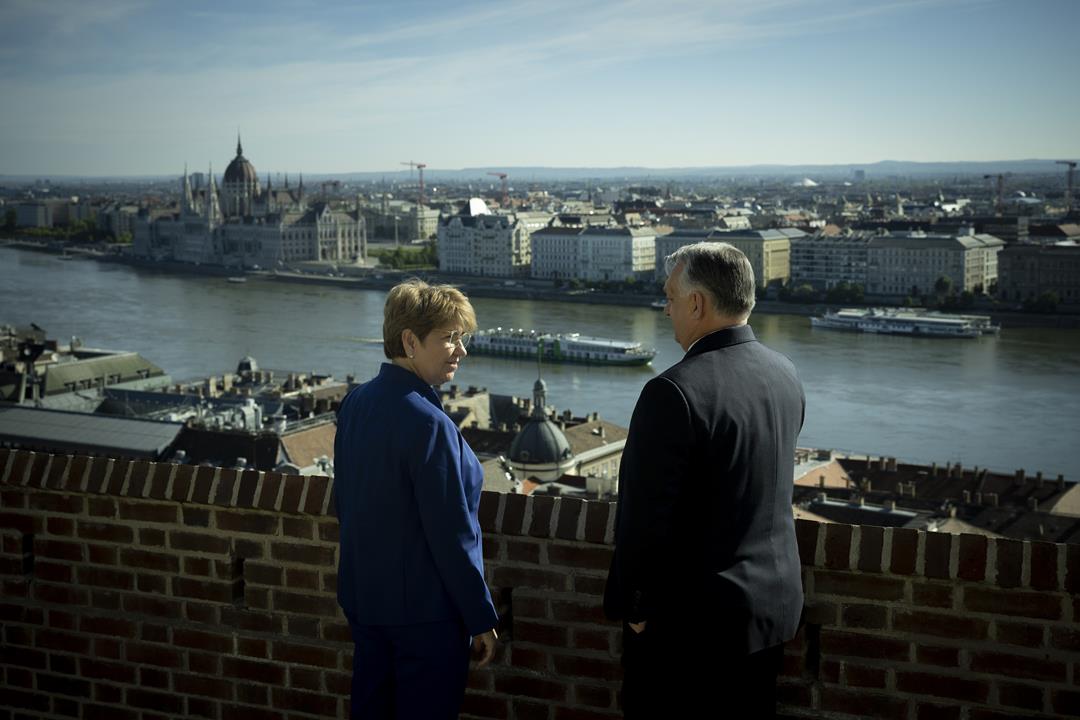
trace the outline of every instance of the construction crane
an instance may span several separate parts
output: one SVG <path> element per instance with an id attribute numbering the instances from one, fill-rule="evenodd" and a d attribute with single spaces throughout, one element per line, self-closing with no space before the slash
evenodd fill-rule
<path id="1" fill-rule="evenodd" d="M 995 214 L 999 216 L 1003 214 L 1004 206 L 1003 194 L 1004 192 L 1004 180 L 1007 175 L 999 173 L 995 176 L 987 174 L 982 177 L 992 180 L 996 177 L 996 182 L 995 201 L 994 206 Z"/>
<path id="2" fill-rule="evenodd" d="M 500 172 L 488 172 L 487 175 L 500 177 L 501 183 L 501 195 L 500 206 L 506 209 L 508 200 L 508 174 Z"/>
<path id="3" fill-rule="evenodd" d="M 419 191 L 417 204 L 419 208 L 423 208 L 424 204 L 424 169 L 428 166 L 424 163 L 419 163 L 412 161 L 405 162 L 401 162 L 402 165 L 406 165 L 412 168 L 416 168 L 418 171 L 419 183 Z"/>
<path id="4" fill-rule="evenodd" d="M 1073 199 L 1074 177 L 1075 169 L 1077 165 L 1077 161 L 1056 161 L 1056 164 L 1062 164 L 1067 166 L 1067 178 L 1066 201 L 1066 214 L 1071 214 L 1073 207 Z"/>

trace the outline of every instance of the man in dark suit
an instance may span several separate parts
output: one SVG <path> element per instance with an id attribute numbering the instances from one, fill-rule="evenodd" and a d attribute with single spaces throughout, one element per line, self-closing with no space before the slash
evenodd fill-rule
<path id="1" fill-rule="evenodd" d="M 685 358 L 646 384 L 635 408 L 621 464 L 614 555 L 605 593 L 605 610 L 610 618 L 623 620 L 623 706 L 626 718 L 708 717 L 761 718 L 775 715 L 775 689 L 784 643 L 795 636 L 804 602 L 791 503 L 796 440 L 803 422 L 805 402 L 801 384 L 790 360 L 760 344 L 746 321 L 755 303 L 754 273 L 744 253 L 726 243 L 704 242 L 683 247 L 667 258 L 666 310 Z"/>

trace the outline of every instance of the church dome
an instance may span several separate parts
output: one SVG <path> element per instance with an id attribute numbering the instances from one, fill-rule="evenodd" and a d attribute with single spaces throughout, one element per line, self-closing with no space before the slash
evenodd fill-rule
<path id="1" fill-rule="evenodd" d="M 224 183 L 240 183 L 244 184 L 255 183 L 257 179 L 256 171 L 252 164 L 243 156 L 241 143 L 238 136 L 237 151 L 236 157 L 230 162 L 225 171 L 224 178 Z"/>
<path id="2" fill-rule="evenodd" d="M 571 457 L 571 448 L 564 434 L 555 423 L 548 419 L 532 417 L 513 440 L 510 447 L 510 460 L 515 463 L 530 465 L 559 464 Z"/>

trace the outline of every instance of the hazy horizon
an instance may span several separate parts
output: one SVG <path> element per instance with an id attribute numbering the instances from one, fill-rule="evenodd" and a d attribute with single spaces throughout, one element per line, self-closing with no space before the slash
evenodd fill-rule
<path id="1" fill-rule="evenodd" d="M 197 0 L 177 6 L 141 0 L 8 0 L 0 6 L 1 155 L 4 176 L 162 177 L 188 170 L 221 172 L 233 155 L 238 130 L 247 156 L 259 171 L 331 175 L 393 172 L 412 159 L 432 168 L 607 168 L 681 169 L 783 165 L 861 165 L 899 157 L 904 162 L 981 162 L 1003 157 L 1061 159 L 1080 157 L 1080 138 L 1074 129 L 1080 98 L 1069 92 L 1076 71 L 1067 61 L 1073 31 L 1080 23 L 1080 4 L 1066 0 L 912 0 L 673 0 L 662 5 L 644 0 L 525 0 L 513 3 L 417 1 L 320 4 L 303 13 L 283 0 L 218 4 Z"/>

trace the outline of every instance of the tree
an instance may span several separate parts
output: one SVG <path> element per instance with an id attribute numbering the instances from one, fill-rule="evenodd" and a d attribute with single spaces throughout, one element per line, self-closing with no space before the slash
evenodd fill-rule
<path id="1" fill-rule="evenodd" d="M 4 214 L 4 228 L 9 231 L 15 230 L 17 223 L 17 213 L 15 208 L 8 208 Z"/>
<path id="2" fill-rule="evenodd" d="M 934 288 L 935 292 L 938 296 L 939 300 L 950 294 L 952 287 L 952 280 L 948 276 L 942 275 L 935 281 Z"/>
<path id="3" fill-rule="evenodd" d="M 1060 299 L 1057 293 L 1050 291 L 1045 291 L 1036 298 L 1029 298 L 1023 302 L 1024 311 L 1038 313 L 1052 313 L 1056 312 Z"/>

